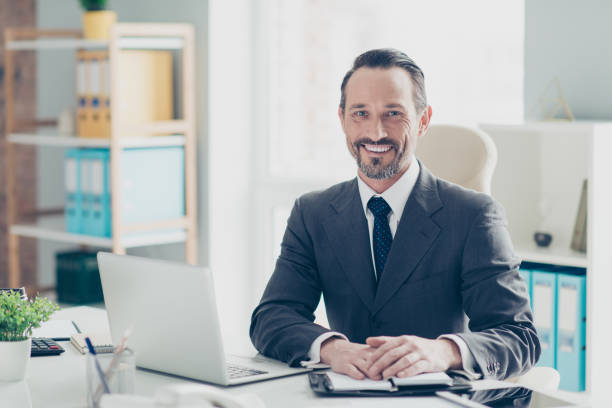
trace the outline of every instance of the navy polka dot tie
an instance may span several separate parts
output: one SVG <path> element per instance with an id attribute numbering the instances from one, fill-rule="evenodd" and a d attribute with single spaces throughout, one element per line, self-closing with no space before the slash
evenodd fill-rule
<path id="1" fill-rule="evenodd" d="M 373 243 L 373 249 L 377 278 L 378 282 L 380 280 L 392 242 L 392 236 L 388 220 L 388 215 L 391 210 L 390 206 L 387 203 L 382 197 L 373 197 L 368 202 L 367 206 L 374 215 L 374 224 L 372 237 Z"/>

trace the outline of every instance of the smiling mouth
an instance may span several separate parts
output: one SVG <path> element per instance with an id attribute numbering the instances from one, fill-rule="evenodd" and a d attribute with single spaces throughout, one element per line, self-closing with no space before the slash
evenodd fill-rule
<path id="1" fill-rule="evenodd" d="M 384 153 L 392 149 L 393 147 L 392 145 L 386 144 L 381 144 L 383 145 L 377 144 L 361 144 L 361 145 L 366 151 L 374 153 Z"/>

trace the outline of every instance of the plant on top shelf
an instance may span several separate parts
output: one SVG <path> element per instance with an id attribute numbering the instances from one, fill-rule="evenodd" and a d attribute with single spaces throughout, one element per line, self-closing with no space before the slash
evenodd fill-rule
<path id="1" fill-rule="evenodd" d="M 0 292 L 0 341 L 21 341 L 26 340 L 31 336 L 33 328 L 40 327 L 40 324 L 48 320 L 53 312 L 59 309 L 57 305 L 46 298 L 38 297 L 34 300 L 29 300 L 22 298 L 18 292 Z"/>
<path id="2" fill-rule="evenodd" d="M 94 11 L 105 10 L 106 8 L 107 0 L 80 0 L 80 3 L 84 10 L 89 11 Z"/>
<path id="3" fill-rule="evenodd" d="M 92 40 L 108 40 L 111 25 L 115 23 L 117 19 L 115 12 L 106 9 L 107 0 L 79 0 L 82 7 L 85 11 L 83 15 L 83 29 L 85 38 Z"/>

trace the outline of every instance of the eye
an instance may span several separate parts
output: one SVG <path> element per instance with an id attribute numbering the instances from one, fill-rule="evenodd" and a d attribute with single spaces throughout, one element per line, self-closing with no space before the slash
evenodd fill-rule
<path id="1" fill-rule="evenodd" d="M 355 111 L 353 112 L 353 116 L 361 118 L 363 118 L 367 117 L 368 114 L 367 111 L 361 110 L 357 111 Z"/>
<path id="2" fill-rule="evenodd" d="M 402 113 L 399 111 L 388 111 L 386 114 L 387 117 L 393 117 L 400 116 Z"/>

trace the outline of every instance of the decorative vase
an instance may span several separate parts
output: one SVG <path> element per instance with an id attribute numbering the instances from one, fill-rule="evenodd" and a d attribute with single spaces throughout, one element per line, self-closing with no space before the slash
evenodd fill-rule
<path id="1" fill-rule="evenodd" d="M 96 11 L 88 11 L 83 14 L 83 26 L 84 38 L 92 40 L 109 40 L 110 28 L 117 20 L 116 12 L 110 10 L 100 10 Z"/>
<path id="2" fill-rule="evenodd" d="M 0 369 L 0 381 L 19 381 L 24 379 L 30 359 L 31 347 L 31 338 L 20 341 L 0 341 L 0 362 L 2 362 Z"/>

